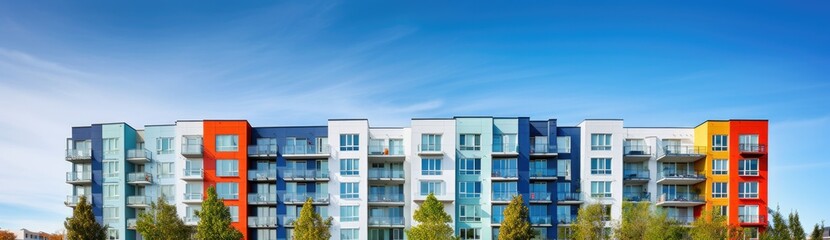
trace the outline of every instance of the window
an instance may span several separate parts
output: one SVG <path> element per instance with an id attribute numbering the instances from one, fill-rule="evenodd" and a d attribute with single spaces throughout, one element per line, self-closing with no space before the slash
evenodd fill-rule
<path id="1" fill-rule="evenodd" d="M 340 150 L 343 151 L 358 151 L 359 149 L 359 134 L 341 134 L 340 137 Z"/>
<path id="2" fill-rule="evenodd" d="M 340 183 L 340 194 L 342 199 L 358 199 L 359 195 L 359 183 L 353 182 L 349 183 Z"/>
<path id="3" fill-rule="evenodd" d="M 495 223 L 502 223 L 504 220 L 504 211 L 506 207 L 506 205 L 492 205 L 492 222 Z"/>
<path id="4" fill-rule="evenodd" d="M 603 198 L 610 198 L 611 196 L 611 182 L 609 181 L 592 181 L 591 184 L 591 195 L 592 197 Z"/>
<path id="5" fill-rule="evenodd" d="M 355 176 L 359 175 L 359 164 L 358 159 L 341 159 L 340 162 L 340 174 L 343 176 Z"/>
<path id="6" fill-rule="evenodd" d="M 759 142 L 758 135 L 756 134 L 753 134 L 749 135 L 740 135 L 739 138 L 739 146 L 741 151 L 745 151 L 754 152 L 761 150 L 759 147 Z"/>
<path id="7" fill-rule="evenodd" d="M 422 134 L 422 137 L 420 149 L 421 151 L 436 152 L 440 152 L 441 150 L 441 135 L 435 134 Z"/>
<path id="8" fill-rule="evenodd" d="M 114 184 L 106 184 L 104 185 L 103 186 L 103 190 L 104 198 L 112 199 L 113 198 L 119 198 L 118 185 Z"/>
<path id="9" fill-rule="evenodd" d="M 104 178 L 116 178 L 120 176 L 119 167 L 118 169 L 119 163 L 118 161 L 103 161 L 103 166 Z"/>
<path id="10" fill-rule="evenodd" d="M 727 216 L 728 214 L 727 206 L 725 205 L 715 205 L 713 208 L 714 211 L 721 216 Z"/>
<path id="11" fill-rule="evenodd" d="M 479 158 L 467 158 L 465 159 L 461 159 L 459 162 L 459 174 L 462 175 L 479 175 L 481 172 L 481 159 Z"/>
<path id="12" fill-rule="evenodd" d="M 343 222 L 355 222 L 359 221 L 359 206 L 341 206 L 340 209 L 340 221 Z"/>
<path id="13" fill-rule="evenodd" d="M 479 134 L 461 134 L 459 138 L 459 149 L 462 150 L 473 150 L 477 151 L 481 149 L 481 135 Z"/>
<path id="14" fill-rule="evenodd" d="M 237 151 L 238 149 L 238 135 L 216 135 L 216 151 L 221 152 L 228 152 Z"/>
<path id="15" fill-rule="evenodd" d="M 111 154 L 116 152 L 119 150 L 118 139 L 119 138 L 104 138 L 103 141 L 103 149 L 106 155 L 107 154 Z"/>
<path id="16" fill-rule="evenodd" d="M 175 189 L 174 185 L 159 185 L 159 196 L 162 197 L 162 196 L 169 202 L 174 202 L 175 198 Z"/>
<path id="17" fill-rule="evenodd" d="M 119 219 L 118 208 L 116 207 L 104 207 L 103 210 L 103 219 L 104 217 L 105 221 L 110 220 L 115 220 Z"/>
<path id="18" fill-rule="evenodd" d="M 477 240 L 481 239 L 480 232 L 480 228 L 463 228 L 459 229 L 460 239 L 465 240 L 470 240 L 474 239 Z"/>
<path id="19" fill-rule="evenodd" d="M 611 169 L 611 158 L 592 158 L 591 161 L 591 174 L 611 174 L 612 170 Z"/>
<path id="20" fill-rule="evenodd" d="M 216 168 L 217 176 L 224 177 L 233 176 L 237 176 L 239 175 L 238 168 L 238 161 L 236 160 L 217 160 L 216 163 Z"/>
<path id="21" fill-rule="evenodd" d="M 611 134 L 591 134 L 591 150 L 611 150 Z"/>
<path id="22" fill-rule="evenodd" d="M 219 198 L 224 199 L 238 199 L 238 183 L 217 183 L 216 188 L 217 194 Z"/>
<path id="23" fill-rule="evenodd" d="M 758 159 L 745 159 L 743 160 L 739 160 L 738 170 L 740 176 L 757 176 L 759 175 L 758 164 Z"/>
<path id="24" fill-rule="evenodd" d="M 556 141 L 557 152 L 560 153 L 570 153 L 571 149 L 571 137 L 569 136 L 557 136 Z"/>
<path id="25" fill-rule="evenodd" d="M 237 206 L 228 206 L 231 217 L 232 222 L 239 222 L 239 207 Z"/>
<path id="26" fill-rule="evenodd" d="M 725 182 L 713 182 L 712 189 L 712 197 L 715 198 L 726 198 L 727 196 L 727 183 Z"/>
<path id="27" fill-rule="evenodd" d="M 173 178 L 175 177 L 174 168 L 174 163 L 172 162 L 160 162 L 159 164 L 158 162 L 159 170 L 159 178 Z"/>
<path id="28" fill-rule="evenodd" d="M 429 195 L 429 193 L 433 193 L 435 195 L 443 195 L 442 182 L 438 181 L 421 181 L 420 186 L 420 195 L 425 196 Z"/>
<path id="29" fill-rule="evenodd" d="M 760 206 L 756 205 L 742 205 L 744 206 L 739 206 L 739 218 L 740 222 L 756 223 L 760 222 L 758 211 Z"/>
<path id="30" fill-rule="evenodd" d="M 492 177 L 518 177 L 517 159 L 493 159 L 492 164 Z"/>
<path id="31" fill-rule="evenodd" d="M 557 162 L 557 176 L 559 177 L 563 177 L 567 179 L 570 179 L 570 170 L 571 160 L 569 159 L 558 159 Z"/>
<path id="32" fill-rule="evenodd" d="M 110 228 L 108 228 L 106 234 L 107 232 L 107 239 L 113 240 L 120 239 L 119 234 L 119 233 L 118 229 Z"/>
<path id="33" fill-rule="evenodd" d="M 441 167 L 441 159 L 422 159 L 422 175 L 440 175 L 442 174 Z"/>
<path id="34" fill-rule="evenodd" d="M 758 182 L 740 182 L 739 185 L 739 198 L 758 198 Z"/>
<path id="35" fill-rule="evenodd" d="M 257 235 L 258 239 L 263 240 L 277 240 L 276 235 L 276 229 L 258 229 L 257 231 Z"/>
<path id="36" fill-rule="evenodd" d="M 340 230 L 341 234 L 340 239 L 343 240 L 358 240 L 359 238 L 359 229 L 342 229 Z"/>
<path id="37" fill-rule="evenodd" d="M 713 171 L 712 174 L 717 175 L 726 175 L 728 172 L 728 161 L 725 159 L 714 159 L 712 165 L 714 166 L 712 167 Z"/>
<path id="38" fill-rule="evenodd" d="M 459 220 L 463 222 L 479 222 L 481 219 L 480 213 L 478 205 L 461 205 L 459 211 L 460 211 L 459 215 Z"/>
<path id="39" fill-rule="evenodd" d="M 464 182 L 459 182 L 459 194 L 460 198 L 476 198 L 480 197 L 481 191 L 481 182 L 475 181 L 462 181 Z"/>
<path id="40" fill-rule="evenodd" d="M 712 151 L 726 151 L 728 150 L 728 146 L 727 135 L 713 135 L 712 138 Z"/>
<path id="41" fill-rule="evenodd" d="M 172 137 L 162 137 L 156 139 L 156 150 L 157 154 L 168 154 L 173 153 L 174 149 L 174 138 Z"/>

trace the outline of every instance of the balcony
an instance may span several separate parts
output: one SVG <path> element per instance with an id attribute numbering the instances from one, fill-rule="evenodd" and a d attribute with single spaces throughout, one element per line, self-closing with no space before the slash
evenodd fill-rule
<path id="1" fill-rule="evenodd" d="M 311 198 L 313 204 L 328 204 L 330 200 L 329 198 L 329 194 L 325 193 L 316 193 L 310 192 L 312 193 L 288 193 L 282 194 L 282 202 L 285 204 L 299 205 L 304 204 L 307 199 Z"/>
<path id="2" fill-rule="evenodd" d="M 762 155 L 766 154 L 766 146 L 762 144 L 750 144 L 742 143 L 740 144 L 739 145 L 739 150 L 741 155 L 750 156 L 755 156 Z"/>
<path id="3" fill-rule="evenodd" d="M 329 171 L 316 170 L 294 169 L 281 169 L 281 178 L 286 181 L 329 181 Z"/>
<path id="4" fill-rule="evenodd" d="M 186 204 L 201 204 L 201 203 L 203 199 L 203 193 L 184 193 L 183 200 L 182 202 Z"/>
<path id="5" fill-rule="evenodd" d="M 557 225 L 560 226 L 569 226 L 575 222 L 578 216 L 574 215 L 561 214 L 557 216 Z"/>
<path id="6" fill-rule="evenodd" d="M 518 195 L 518 193 L 516 192 L 494 192 L 492 195 L 492 202 L 495 203 L 509 203 L 513 198 L 514 197 Z"/>
<path id="7" fill-rule="evenodd" d="M 182 143 L 181 150 L 181 155 L 188 158 L 195 158 L 202 157 L 203 155 L 203 146 L 201 143 L 197 144 L 191 143 Z"/>
<path id="8" fill-rule="evenodd" d="M 544 144 L 532 144 L 531 146 L 530 153 L 530 157 L 533 158 L 552 158 L 558 156 L 559 150 L 556 145 Z M 567 148 L 567 152 L 571 151 Z"/>
<path id="9" fill-rule="evenodd" d="M 151 173 L 143 172 L 138 172 L 134 173 L 129 173 L 127 176 L 127 182 L 128 184 L 139 185 L 147 185 L 152 184 L 153 180 L 152 174 Z"/>
<path id="10" fill-rule="evenodd" d="M 283 216 L 282 219 L 281 223 L 283 227 L 293 227 L 298 217 L 296 216 Z"/>
<path id="11" fill-rule="evenodd" d="M 91 184 L 92 182 L 91 177 L 92 173 L 90 172 L 67 172 L 66 175 L 66 182 L 70 184 L 77 185 L 84 185 Z"/>
<path id="12" fill-rule="evenodd" d="M 149 207 L 149 206 L 152 201 L 150 197 L 148 196 L 128 196 L 127 201 L 127 207 L 138 208 L 145 208 Z"/>
<path id="13" fill-rule="evenodd" d="M 664 171 L 658 174 L 658 178 L 657 183 L 665 185 L 690 185 L 702 182 L 706 179 L 704 174 L 692 171 Z"/>
<path id="14" fill-rule="evenodd" d="M 275 144 L 266 144 L 264 145 L 252 145 L 248 146 L 248 156 L 252 158 L 271 158 L 276 159 L 276 158 L 278 154 L 278 146 Z"/>
<path id="15" fill-rule="evenodd" d="M 203 178 L 203 169 L 201 168 L 188 169 L 186 168 L 183 173 L 182 180 L 189 181 L 201 181 Z"/>
<path id="16" fill-rule="evenodd" d="M 665 193 L 660 195 L 657 202 L 656 206 L 677 207 L 689 207 L 698 206 L 704 204 L 704 200 L 700 196 L 696 194 L 687 193 L 665 194 Z"/>
<path id="17" fill-rule="evenodd" d="M 632 193 L 628 192 L 630 193 L 624 193 L 623 196 L 624 201 L 635 202 L 646 202 L 650 201 L 650 193 L 646 192 L 640 193 Z"/>
<path id="18" fill-rule="evenodd" d="M 506 143 L 502 144 L 493 144 L 492 152 L 492 156 L 495 157 L 515 157 L 519 155 L 518 152 L 518 145 L 509 143 Z"/>
<path id="19" fill-rule="evenodd" d="M 277 217 L 271 216 L 267 217 L 263 216 L 249 216 L 248 219 L 248 226 L 252 228 L 275 228 L 277 225 Z"/>
<path id="20" fill-rule="evenodd" d="M 405 159 L 405 154 L 403 146 L 390 146 L 387 144 L 370 144 L 369 149 L 369 159 L 382 160 L 389 162 L 403 162 Z"/>
<path id="21" fill-rule="evenodd" d="M 706 147 L 690 146 L 686 146 L 671 145 L 667 146 L 664 146 L 662 155 L 660 155 L 657 159 L 658 162 L 674 162 L 683 163 L 694 162 L 705 158 L 706 154 Z"/>
<path id="22" fill-rule="evenodd" d="M 151 160 L 151 151 L 144 149 L 131 149 L 127 151 L 126 161 L 136 164 L 145 164 L 150 162 Z"/>
<path id="23" fill-rule="evenodd" d="M 667 215 L 667 219 L 674 221 L 680 224 L 681 225 L 687 225 L 685 226 L 691 225 L 694 221 L 694 217 L 692 216 L 681 216 L 669 215 L 668 217 Z"/>
<path id="24" fill-rule="evenodd" d="M 650 179 L 650 172 L 647 170 L 624 170 L 623 173 L 624 173 L 623 177 L 624 183 L 628 183 L 637 184 L 647 183 Z"/>
<path id="25" fill-rule="evenodd" d="M 328 144 L 319 147 L 315 145 L 311 144 L 296 144 L 292 145 L 288 145 L 284 146 L 281 153 L 285 159 L 327 159 L 330 155 L 330 148 Z"/>
<path id="26" fill-rule="evenodd" d="M 249 194 L 248 195 L 248 204 L 251 205 L 276 205 L 277 201 L 277 195 L 274 193 L 269 194 L 265 193 L 261 194 L 253 193 Z"/>
<path id="27" fill-rule="evenodd" d="M 550 203 L 552 202 L 551 197 L 552 194 L 547 192 L 531 192 L 530 195 L 529 201 L 532 203 Z"/>
<path id="28" fill-rule="evenodd" d="M 502 180 L 500 181 L 511 180 L 518 180 L 518 170 L 516 169 L 492 169 L 492 171 L 491 176 L 493 181 L 497 181 Z"/>
<path id="29" fill-rule="evenodd" d="M 92 158 L 92 150 L 90 149 L 67 149 L 66 151 L 66 155 L 65 159 L 70 162 L 77 163 L 79 163 L 90 162 Z"/>
<path id="30" fill-rule="evenodd" d="M 764 215 L 739 215 L 738 218 L 741 225 L 767 225 L 767 222 Z"/>
<path id="31" fill-rule="evenodd" d="M 530 175 L 530 179 L 533 180 L 556 180 L 558 176 L 557 170 L 555 169 L 535 169 L 531 168 L 529 173 Z"/>
<path id="32" fill-rule="evenodd" d="M 650 159 L 652 155 L 650 146 L 646 145 L 632 145 L 628 146 L 624 146 L 623 150 L 623 162 L 642 162 L 646 161 Z"/>
<path id="33" fill-rule="evenodd" d="M 405 174 L 403 170 L 397 170 L 377 169 L 369 169 L 368 180 L 373 181 L 404 181 L 405 177 Z"/>
<path id="34" fill-rule="evenodd" d="M 183 217 L 185 218 L 183 220 L 186 226 L 195 226 L 199 224 L 200 218 L 194 214 L 195 215 Z"/>
<path id="35" fill-rule="evenodd" d="M 535 216 L 531 215 L 530 218 L 530 223 L 534 226 L 552 226 L 551 217 L 549 216 Z"/>
<path id="36" fill-rule="evenodd" d="M 441 156 L 443 155 L 442 148 L 440 144 L 419 144 L 418 147 L 418 155 L 423 156 Z"/>
<path id="37" fill-rule="evenodd" d="M 580 193 L 569 193 L 559 192 L 561 193 L 557 193 L 557 203 L 560 204 L 581 204 L 583 203 L 582 196 Z"/>
<path id="38" fill-rule="evenodd" d="M 384 194 L 374 194 L 370 193 L 368 202 L 372 205 L 403 205 L 404 203 L 404 195 L 402 194 L 390 194 L 392 193 Z"/>
<path id="39" fill-rule="evenodd" d="M 128 218 L 126 222 L 126 228 L 128 229 L 135 230 L 137 226 L 137 219 L 133 218 Z"/>
<path id="40" fill-rule="evenodd" d="M 395 227 L 400 228 L 404 227 L 404 218 L 402 217 L 396 217 L 376 216 L 369 216 L 369 220 L 368 225 L 372 227 Z"/>
<path id="41" fill-rule="evenodd" d="M 68 207 L 74 207 L 78 205 L 80 203 L 81 195 L 69 195 L 64 203 Z M 85 195 L 85 196 L 88 202 L 91 197 L 90 195 Z"/>
<path id="42" fill-rule="evenodd" d="M 277 171 L 278 170 L 275 169 L 271 170 L 249 170 L 248 173 L 248 180 L 251 181 L 275 181 L 277 178 Z"/>

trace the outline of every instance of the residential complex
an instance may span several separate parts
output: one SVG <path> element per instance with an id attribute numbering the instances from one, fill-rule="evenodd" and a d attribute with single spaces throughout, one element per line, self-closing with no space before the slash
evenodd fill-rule
<path id="1" fill-rule="evenodd" d="M 253 127 L 245 120 L 189 120 L 167 125 L 149 125 L 136 129 L 125 123 L 106 123 L 74 128 L 67 142 L 66 159 L 73 165 L 65 180 L 74 188 L 64 204 L 73 208 L 81 195 L 90 196 L 94 214 L 99 222 L 108 224 L 110 239 L 143 239 L 135 230 L 135 217 L 161 196 L 177 206 L 178 212 L 187 224 L 196 225 L 200 219 L 193 213 L 199 209 L 207 188 L 213 185 L 230 210 L 234 226 L 248 239 L 292 239 L 293 225 L 305 200 L 311 198 L 316 211 L 326 218 L 333 217 L 332 239 L 405 239 L 404 230 L 418 224 L 411 217 L 429 193 L 433 193 L 452 217 L 455 233 L 463 239 L 496 239 L 506 206 L 513 196 L 521 194 L 530 209 L 530 221 L 541 239 L 568 239 L 572 233 L 569 229 L 581 205 L 595 203 L 604 205 L 609 228 L 621 217 L 623 201 L 648 201 L 665 210 L 671 218 L 689 224 L 705 209 L 717 209 L 728 216 L 729 223 L 758 232 L 767 226 L 767 120 L 739 120 L 707 121 L 695 127 L 652 128 L 626 127 L 620 119 L 588 119 L 575 126 L 559 126 L 555 119 L 537 121 L 524 117 L 469 117 L 412 119 L 409 127 L 372 127 L 367 119 L 332 119 L 324 126 L 280 127 Z"/>

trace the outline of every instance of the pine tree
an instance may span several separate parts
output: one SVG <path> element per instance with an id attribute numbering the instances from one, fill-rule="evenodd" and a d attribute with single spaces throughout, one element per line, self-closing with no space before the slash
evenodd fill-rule
<path id="1" fill-rule="evenodd" d="M 81 196 L 78 205 L 74 208 L 72 217 L 66 219 L 64 226 L 67 231 L 67 240 L 88 240 L 105 239 L 107 226 L 103 226 L 96 221 L 90 205 L 85 196 Z"/>
<path id="2" fill-rule="evenodd" d="M 605 220 L 607 219 L 604 206 L 599 204 L 587 204 L 580 208 L 578 212 L 577 218 L 572 227 L 574 236 L 574 239 L 591 240 L 595 240 L 610 239 L 605 232 Z"/>
<path id="3" fill-rule="evenodd" d="M 243 238 L 243 234 L 231 226 L 231 221 L 232 221 L 229 208 L 225 206 L 222 200 L 218 199 L 216 191 L 214 186 L 209 186 L 207 193 L 207 198 L 203 201 L 201 210 L 196 212 L 196 214 L 200 219 L 200 220 L 197 226 L 196 238 L 203 240 L 238 240 Z"/>
<path id="4" fill-rule="evenodd" d="M 332 223 L 332 218 L 330 217 L 324 221 L 320 215 L 316 213 L 312 204 L 312 199 L 308 198 L 301 209 L 300 216 L 295 223 L 294 232 L 295 239 L 310 240 L 326 240 L 332 237 L 329 229 Z"/>
<path id="5" fill-rule="evenodd" d="M 455 239 L 452 228 L 449 224 L 452 220 L 449 214 L 444 211 L 444 207 L 431 192 L 424 202 L 415 212 L 413 218 L 419 224 L 406 231 L 409 240 L 446 240 Z"/>
<path id="6" fill-rule="evenodd" d="M 528 220 L 529 216 L 529 211 L 528 206 L 524 205 L 522 195 L 517 195 L 512 199 L 503 212 L 504 219 L 499 229 L 499 239 L 530 239 L 534 237 L 536 233 Z"/>
<path id="7" fill-rule="evenodd" d="M 698 218 L 692 223 L 692 227 L 690 230 L 690 237 L 694 240 L 725 239 L 728 237 L 730 232 L 724 215 L 720 214 L 718 210 L 704 210 Z"/>
<path id="8" fill-rule="evenodd" d="M 824 223 L 822 221 L 821 225 L 817 224 L 815 225 L 810 237 L 810 240 L 821 240 L 823 236 L 824 227 Z"/>
<path id="9" fill-rule="evenodd" d="M 776 240 L 787 240 L 791 239 L 791 234 L 788 227 L 787 220 L 782 216 L 778 207 L 777 206 L 775 211 L 771 211 L 772 219 L 772 224 L 763 235 L 763 239 Z"/>
<path id="10" fill-rule="evenodd" d="M 797 211 L 794 213 L 790 212 L 789 217 L 789 226 L 792 239 L 797 239 L 801 240 L 806 238 L 806 234 L 800 222 L 798 213 Z"/>
<path id="11" fill-rule="evenodd" d="M 139 214 L 136 225 L 136 229 L 144 238 L 149 239 L 170 240 L 189 239 L 192 232 L 192 229 L 184 224 L 184 223 L 178 216 L 176 212 L 176 207 L 167 203 L 162 195 L 155 203 L 151 203 L 150 208 L 146 211 Z"/>

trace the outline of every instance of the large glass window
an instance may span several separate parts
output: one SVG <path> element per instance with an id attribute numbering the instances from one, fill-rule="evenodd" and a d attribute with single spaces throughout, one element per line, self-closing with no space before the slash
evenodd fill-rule
<path id="1" fill-rule="evenodd" d="M 712 174 L 715 175 L 726 175 L 728 172 L 728 161 L 725 159 L 716 159 L 712 160 L 712 162 L 713 167 L 712 168 L 713 170 Z"/>
<path id="2" fill-rule="evenodd" d="M 238 199 L 238 183 L 230 183 L 224 182 L 226 183 L 217 183 L 216 185 L 216 189 L 218 197 L 222 199 Z"/>
<path id="3" fill-rule="evenodd" d="M 481 172 L 481 159 L 479 158 L 465 158 L 459 160 L 459 174 L 462 175 L 479 175 Z"/>
<path id="4" fill-rule="evenodd" d="M 437 134 L 422 134 L 421 144 L 420 149 L 422 151 L 433 152 L 437 152 L 441 151 L 441 135 Z"/>
<path id="5" fill-rule="evenodd" d="M 172 137 L 162 137 L 156 139 L 156 150 L 157 154 L 168 154 L 173 153 L 174 149 L 174 138 Z"/>
<path id="6" fill-rule="evenodd" d="M 430 194 L 428 193 L 432 193 L 435 195 L 443 195 L 443 191 L 442 182 L 440 181 L 421 181 L 420 184 L 420 195 L 425 196 Z"/>
<path id="7" fill-rule="evenodd" d="M 740 182 L 739 185 L 739 198 L 758 198 L 758 182 Z"/>
<path id="8" fill-rule="evenodd" d="M 461 134 L 459 138 L 459 149 L 462 150 L 473 150 L 477 151 L 481 149 L 481 135 L 479 134 Z"/>
<path id="9" fill-rule="evenodd" d="M 557 176 L 559 177 L 563 177 L 567 179 L 570 179 L 571 160 L 569 159 L 558 159 L 557 162 Z"/>
<path id="10" fill-rule="evenodd" d="M 601 174 L 605 175 L 610 174 L 612 173 L 611 164 L 611 158 L 591 158 L 591 174 Z"/>
<path id="11" fill-rule="evenodd" d="M 357 159 L 341 159 L 340 162 L 340 174 L 343 176 L 355 176 L 359 175 L 359 160 Z"/>
<path id="12" fill-rule="evenodd" d="M 739 160 L 738 171 L 740 176 L 755 176 L 759 175 L 758 160 L 759 159 L 742 159 L 744 160 Z"/>
<path id="13" fill-rule="evenodd" d="M 715 198 L 726 198 L 727 196 L 727 183 L 725 182 L 713 182 L 712 189 L 712 197 Z"/>
<path id="14" fill-rule="evenodd" d="M 359 221 L 359 206 L 341 206 L 340 209 L 340 221 L 343 222 L 355 222 Z"/>
<path id="15" fill-rule="evenodd" d="M 343 151 L 359 151 L 359 134 L 340 134 L 340 150 Z"/>
<path id="16" fill-rule="evenodd" d="M 713 135 L 712 138 L 712 150 L 715 151 L 727 151 L 728 149 L 728 136 L 726 135 Z"/>
<path id="17" fill-rule="evenodd" d="M 477 181 L 461 181 L 463 182 L 459 182 L 459 197 L 462 198 L 476 198 L 480 197 L 481 191 L 481 182 Z"/>
<path id="18" fill-rule="evenodd" d="M 517 159 L 494 159 L 492 162 L 493 166 L 492 171 L 492 177 L 518 177 Z"/>
<path id="19" fill-rule="evenodd" d="M 119 165 L 119 161 L 116 161 L 106 160 L 104 161 L 103 162 L 103 166 L 104 178 L 117 178 L 120 176 Z"/>
<path id="20" fill-rule="evenodd" d="M 103 217 L 105 220 L 115 220 L 119 219 L 119 212 L 117 207 L 104 207 L 103 210 Z"/>
<path id="21" fill-rule="evenodd" d="M 465 240 L 477 240 L 481 239 L 480 230 L 480 228 L 463 228 L 459 229 L 460 239 Z"/>
<path id="22" fill-rule="evenodd" d="M 229 134 L 227 135 L 216 135 L 216 151 L 221 152 L 229 152 L 238 151 L 238 146 L 239 144 L 238 139 L 238 135 L 233 135 Z"/>
<path id="23" fill-rule="evenodd" d="M 608 198 L 612 197 L 611 192 L 611 182 L 609 181 L 592 181 L 591 184 L 591 196 L 597 198 Z"/>
<path id="24" fill-rule="evenodd" d="M 744 206 L 739 206 L 738 211 L 739 209 L 739 216 L 740 222 L 756 223 L 760 222 L 759 213 L 759 206 L 757 205 L 742 205 Z"/>
<path id="25" fill-rule="evenodd" d="M 354 182 L 351 182 L 347 183 L 340 183 L 340 194 L 342 199 L 358 199 L 359 197 L 359 183 Z"/>
<path id="26" fill-rule="evenodd" d="M 111 154 L 117 152 L 120 148 L 118 142 L 119 144 L 119 139 L 117 138 L 104 138 L 103 141 L 103 149 L 106 155 L 107 154 Z"/>
<path id="27" fill-rule="evenodd" d="M 231 217 L 232 222 L 239 222 L 239 207 L 237 206 L 228 206 Z"/>
<path id="28" fill-rule="evenodd" d="M 459 211 L 460 213 L 459 220 L 463 222 L 479 222 L 481 219 L 480 212 L 478 209 L 481 207 L 478 205 L 461 205 Z"/>
<path id="29" fill-rule="evenodd" d="M 117 184 L 107 184 L 103 185 L 103 191 L 104 198 L 109 199 L 117 198 L 121 195 L 119 195 L 118 186 Z"/>
<path id="30" fill-rule="evenodd" d="M 359 238 L 359 229 L 342 229 L 340 230 L 341 234 L 340 239 L 343 240 L 358 240 Z"/>
<path id="31" fill-rule="evenodd" d="M 162 179 L 170 178 L 174 178 L 175 176 L 174 163 L 170 162 L 159 162 L 158 165 L 159 169 L 158 170 L 158 177 Z"/>
<path id="32" fill-rule="evenodd" d="M 422 171 L 422 175 L 441 175 L 442 171 L 441 170 L 441 159 L 422 159 L 422 165 L 421 163 Z"/>
<path id="33" fill-rule="evenodd" d="M 610 134 L 591 134 L 591 150 L 611 150 L 611 139 L 612 135 Z"/>
<path id="34" fill-rule="evenodd" d="M 502 223 L 504 220 L 504 211 L 506 207 L 506 205 L 492 205 L 492 222 L 495 223 Z"/>
<path id="35" fill-rule="evenodd" d="M 759 145 L 759 138 L 757 134 L 750 134 L 746 135 L 740 135 L 739 138 L 739 146 L 741 151 L 746 151 L 753 152 L 758 151 L 760 150 Z"/>
<path id="36" fill-rule="evenodd" d="M 217 160 L 216 163 L 216 171 L 217 176 L 223 177 L 234 176 L 239 176 L 238 164 L 238 160 Z"/>
<path id="37" fill-rule="evenodd" d="M 557 152 L 560 153 L 570 153 L 571 151 L 571 137 L 569 136 L 557 136 L 556 144 Z"/>

